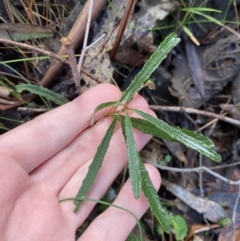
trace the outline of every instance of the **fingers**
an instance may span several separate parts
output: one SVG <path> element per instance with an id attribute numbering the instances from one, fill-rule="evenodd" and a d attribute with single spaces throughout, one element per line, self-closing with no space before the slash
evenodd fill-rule
<path id="1" fill-rule="evenodd" d="M 124 167 L 128 161 L 126 149 L 121 130 L 118 130 L 114 135 L 111 141 L 102 166 L 98 174 L 93 187 L 92 188 L 89 195 L 90 198 L 99 199 L 102 197 L 116 177 Z M 59 195 L 59 199 L 63 199 L 76 196 L 76 195 L 87 172 L 92 159 L 90 159 L 77 170 L 70 180 L 62 190 Z M 66 202 L 61 204 L 62 205 L 62 209 L 66 216 L 71 216 L 76 219 L 76 227 L 80 225 L 86 218 L 91 211 L 95 204 L 88 202 L 83 203 L 82 207 L 77 214 L 73 214 L 73 210 L 76 206 L 71 202 Z M 147 142 L 151 136 L 143 134 L 138 131 L 134 130 L 135 137 L 137 149 L 140 150 Z M 146 112 L 151 113 L 150 109 L 142 109 Z"/>
<path id="2" fill-rule="evenodd" d="M 107 84 L 101 84 L 91 89 L 73 101 L 45 114 L 44 114 L 29 122 L 5 134 L 0 137 L 0 151 L 1 151 L 13 159 L 18 160 L 19 164 L 29 173 L 47 159 L 49 158 L 71 142 L 76 136 L 89 126 L 89 122 L 96 106 L 105 102 L 118 100 L 121 94 L 119 90 L 115 86 Z M 96 119 L 101 117 L 105 111 L 102 111 L 96 115 Z"/>
<path id="3" fill-rule="evenodd" d="M 55 155 L 42 165 L 36 169 L 30 174 L 31 178 L 42 185 L 43 184 L 49 188 L 55 193 L 59 193 L 65 185 L 73 175 L 80 167 L 93 158 L 100 143 L 107 130 L 112 122 L 112 118 L 105 118 L 94 126 L 85 130 L 79 135 L 66 147 Z M 131 108 L 148 108 L 147 102 L 140 96 L 136 95 L 130 105 Z M 120 127 L 120 126 L 119 124 L 115 129 L 115 134 Z"/>
<path id="4" fill-rule="evenodd" d="M 110 241 L 114 240 L 117 241 L 121 241 L 126 240 L 129 234 L 136 224 L 135 217 L 129 213 L 123 210 L 118 209 L 114 207 L 109 207 L 106 211 L 96 218 L 90 225 L 78 241 L 85 241 L 89 240 L 94 241 L 94 240 L 101 241 Z M 138 219 L 145 213 L 148 207 L 148 204 L 146 199 L 143 195 L 137 200 L 134 198 L 131 187 L 130 180 L 128 180 L 120 192 L 113 204 L 121 207 L 131 211 L 136 215 Z M 160 176 L 158 171 L 152 166 L 146 165 L 148 171 L 151 179 L 156 189 L 159 189 L 160 183 Z"/>

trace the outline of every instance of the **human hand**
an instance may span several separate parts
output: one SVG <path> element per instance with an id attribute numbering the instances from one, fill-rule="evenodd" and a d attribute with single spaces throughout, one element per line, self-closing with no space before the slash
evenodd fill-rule
<path id="1" fill-rule="evenodd" d="M 46 241 L 75 240 L 75 231 L 85 220 L 95 205 L 93 202 L 84 202 L 77 214 L 73 212 L 75 206 L 73 201 L 59 202 L 59 200 L 76 196 L 77 193 L 99 144 L 111 122 L 111 118 L 103 118 L 94 128 L 89 128 L 89 122 L 96 106 L 104 102 L 118 100 L 121 94 L 117 88 L 108 84 L 102 84 L 93 88 L 71 102 L 42 115 L 27 123 L 5 134 L 0 137 L 0 240 L 37 241 Z M 113 207 L 109 208 L 95 219 L 79 239 L 89 241 L 125 240 L 136 223 L 135 218 L 127 212 Z M 100 199 L 123 168 L 127 162 L 126 149 L 119 125 L 115 131 L 101 169 L 88 198 Z M 138 200 L 134 198 L 129 180 L 128 179 L 113 204 L 131 210 L 139 219 L 149 206 L 143 194 Z M 130 106 L 140 109 L 148 113 L 152 113 L 148 108 L 146 101 L 137 94 Z M 151 137 L 134 130 L 137 148 L 141 149 Z M 154 167 L 147 165 L 150 176 L 156 188 L 160 186 L 160 177 L 158 172 Z M 105 111 L 101 111 L 95 115 L 97 120 L 102 117 Z"/>

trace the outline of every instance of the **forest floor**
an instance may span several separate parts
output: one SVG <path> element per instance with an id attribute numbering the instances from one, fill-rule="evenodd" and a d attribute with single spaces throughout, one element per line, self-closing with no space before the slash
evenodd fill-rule
<path id="1" fill-rule="evenodd" d="M 153 138 L 140 153 L 143 160 L 156 166 L 161 173 L 162 181 L 159 197 L 163 204 L 172 214 L 179 228 L 172 226 L 172 232 L 166 235 L 148 210 L 141 220 L 144 232 L 144 240 L 229 241 L 240 240 L 240 206 L 238 202 L 240 187 L 240 139 L 239 135 L 240 119 L 240 46 L 239 16 L 240 0 L 219 1 L 215 0 L 180 1 L 176 0 L 159 1 L 143 0 L 139 1 L 95 0 L 92 12 L 92 23 L 89 29 L 88 45 L 95 43 L 86 49 L 82 70 L 80 85 L 76 87 L 76 70 L 71 59 L 71 53 L 78 58 L 84 46 L 83 41 L 89 12 L 87 7 L 90 1 L 63 0 L 45 1 L 38 0 L 32 1 L 0 1 L 0 42 L 1 46 L 0 65 L 0 129 L 2 134 L 58 106 L 51 98 L 26 91 L 19 93 L 16 86 L 22 83 L 29 83 L 44 87 L 63 96 L 70 101 L 78 96 L 77 88 L 81 88 L 81 93 L 96 85 L 104 82 L 116 84 L 121 90 L 125 90 L 161 41 L 172 32 L 176 32 L 181 41 L 171 52 L 151 77 L 155 84 L 155 89 L 143 88 L 139 93 L 147 99 L 151 109 L 155 111 L 158 117 L 171 125 L 201 133 L 213 141 L 215 151 L 221 155 L 222 159 L 221 163 L 216 163 L 179 143 Z M 115 181 L 110 189 L 117 194 L 126 176 L 124 171 Z M 102 211 L 103 207 L 98 204 L 87 221 L 85 226 Z M 128 240 L 136 240 L 139 231 L 135 230 Z M 71 41 L 68 47 L 61 37 L 66 37 Z M 82 228 L 77 231 L 78 236 L 83 232 Z M 17 44 L 26 43 L 25 47 Z"/>

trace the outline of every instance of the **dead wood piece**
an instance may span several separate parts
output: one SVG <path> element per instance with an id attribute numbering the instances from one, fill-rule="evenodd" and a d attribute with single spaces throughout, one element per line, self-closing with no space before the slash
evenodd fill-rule
<path id="1" fill-rule="evenodd" d="M 74 50 L 78 47 L 83 38 L 86 26 L 87 16 L 88 18 L 88 12 L 90 1 L 88 1 L 79 15 L 75 23 L 69 33 L 67 37 L 70 39 Z M 41 85 L 45 86 L 49 86 L 53 81 L 56 76 L 60 73 L 62 68 L 63 68 L 63 64 L 62 63 L 57 61 L 53 61 L 50 66 L 45 75 L 40 81 Z M 102 8 L 103 8 L 107 1 L 105 0 L 99 0 L 94 2 L 94 5 L 92 17 L 92 22 L 96 19 Z M 57 55 L 61 56 L 61 55 L 65 54 L 66 50 L 64 46 L 61 46 L 59 50 Z"/>
<path id="2" fill-rule="evenodd" d="M 126 9 L 119 25 L 118 31 L 110 54 L 110 59 L 113 60 L 114 60 L 118 49 L 119 43 L 120 45 L 121 37 L 122 37 L 125 30 L 132 14 L 136 4 L 138 1 L 139 0 L 134 0 L 132 1 L 128 1 L 128 6 L 127 4 Z"/>
<path id="3" fill-rule="evenodd" d="M 198 197 L 189 192 L 180 186 L 169 182 L 169 181 L 162 179 L 162 183 L 166 188 L 169 191 L 189 206 L 193 209 L 195 210 L 199 213 L 204 215 L 204 217 L 213 222 L 217 222 L 222 219 L 224 218 L 228 218 L 228 216 L 224 209 L 216 202 Z"/>
<path id="4" fill-rule="evenodd" d="M 47 51 L 43 49 L 27 44 L 14 41 L 2 38 L 0 38 L 0 42 L 2 43 L 11 45 L 16 46 L 29 50 L 33 52 L 36 52 L 50 57 L 56 59 L 57 63 L 59 61 L 64 63 L 68 65 L 69 65 L 69 61 L 66 59 L 61 57 L 61 56 L 49 51 Z"/>
<path id="5" fill-rule="evenodd" d="M 239 120 L 240 122 L 240 107 L 234 106 L 236 105 L 228 104 L 221 104 L 219 105 L 221 109 L 225 111 L 232 117 L 236 120 Z"/>
<path id="6" fill-rule="evenodd" d="M 71 67 L 73 79 L 75 83 L 75 85 L 78 93 L 79 95 L 81 91 L 80 80 L 80 75 L 77 68 L 77 62 L 73 48 L 73 47 L 71 43 L 69 38 L 64 37 L 60 40 L 63 46 L 65 46 L 66 52 L 68 56 L 70 65 Z"/>
<path id="7" fill-rule="evenodd" d="M 216 118 L 223 121 L 227 122 L 234 125 L 238 127 L 240 127 L 240 121 L 232 119 L 233 118 L 226 117 L 222 115 L 217 114 L 205 111 L 199 110 L 192 108 L 185 107 L 167 106 L 159 106 L 149 105 L 150 109 L 155 110 L 169 111 L 180 112 L 182 112 L 180 111 L 193 114 L 197 114 L 211 117 Z"/>

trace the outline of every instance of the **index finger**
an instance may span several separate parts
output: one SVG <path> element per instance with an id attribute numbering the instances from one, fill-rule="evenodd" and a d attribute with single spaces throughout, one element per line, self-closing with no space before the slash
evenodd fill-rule
<path id="1" fill-rule="evenodd" d="M 89 126 L 89 122 L 96 107 L 103 102 L 114 101 L 118 100 L 122 93 L 114 86 L 109 84 L 101 84 L 89 90 L 71 102 L 68 103 L 49 112 L 44 114 L 21 126 L 0 136 L 0 152 L 1 152 L 16 160 L 28 173 L 37 167 L 56 153 L 66 146 L 78 135 Z M 97 114 L 96 119 L 100 118 L 104 111 Z"/>

